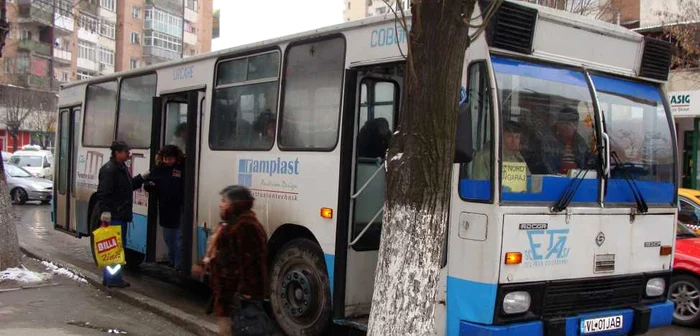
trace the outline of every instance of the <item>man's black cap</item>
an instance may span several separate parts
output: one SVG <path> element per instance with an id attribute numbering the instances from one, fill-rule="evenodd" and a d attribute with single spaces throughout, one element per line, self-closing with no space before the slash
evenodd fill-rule
<path id="1" fill-rule="evenodd" d="M 115 151 L 128 151 L 131 149 L 130 148 L 126 142 L 122 141 L 114 141 L 110 147 L 110 150 Z"/>

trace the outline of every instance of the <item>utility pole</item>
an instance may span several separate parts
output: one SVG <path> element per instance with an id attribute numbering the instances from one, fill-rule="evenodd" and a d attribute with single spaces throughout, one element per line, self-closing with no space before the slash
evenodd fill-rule
<path id="1" fill-rule="evenodd" d="M 0 0 L 0 59 L 2 56 L 2 51 L 5 45 L 6 38 L 9 32 L 10 26 L 7 19 L 6 0 Z"/>

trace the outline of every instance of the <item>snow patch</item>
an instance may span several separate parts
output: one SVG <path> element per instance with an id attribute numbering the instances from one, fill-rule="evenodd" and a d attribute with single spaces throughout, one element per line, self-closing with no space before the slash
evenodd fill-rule
<path id="1" fill-rule="evenodd" d="M 28 270 L 25 266 L 20 266 L 22 267 L 10 268 L 0 272 L 0 282 L 7 281 L 15 281 L 20 283 L 29 284 L 39 283 L 47 280 L 51 278 L 53 274 L 47 273 L 43 273 L 35 272 Z"/>
<path id="2" fill-rule="evenodd" d="M 401 159 L 403 155 L 403 153 L 398 153 L 392 157 L 391 160 L 392 161 L 394 161 L 401 160 Z"/>
<path id="3" fill-rule="evenodd" d="M 66 277 L 75 281 L 83 283 L 87 283 L 87 281 L 82 277 L 67 269 L 58 266 L 50 262 L 44 261 L 40 262 L 45 266 L 47 271 L 49 271 L 54 274 Z"/>

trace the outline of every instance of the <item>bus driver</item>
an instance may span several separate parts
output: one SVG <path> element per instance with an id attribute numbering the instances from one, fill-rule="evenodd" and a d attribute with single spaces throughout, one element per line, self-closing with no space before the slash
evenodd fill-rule
<path id="1" fill-rule="evenodd" d="M 527 184 L 527 176 L 531 175 L 524 158 L 520 152 L 520 146 L 521 130 L 518 123 L 511 121 L 506 121 L 504 125 L 502 160 L 503 164 L 502 175 L 504 188 L 508 188 L 510 192 L 525 192 Z M 490 147 L 486 147 L 475 155 L 474 161 L 473 176 L 474 180 L 486 180 L 490 179 L 490 166 L 491 151 Z"/>

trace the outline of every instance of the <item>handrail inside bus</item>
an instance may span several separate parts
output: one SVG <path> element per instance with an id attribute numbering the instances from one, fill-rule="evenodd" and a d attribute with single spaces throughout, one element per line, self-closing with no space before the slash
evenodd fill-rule
<path id="1" fill-rule="evenodd" d="M 367 231 L 374 223 L 378 217 L 383 211 L 384 210 L 383 205 L 370 221 L 363 229 L 355 239 L 351 242 L 350 242 L 349 246 L 354 246 L 363 236 Z"/>
<path id="2" fill-rule="evenodd" d="M 384 169 L 386 162 L 383 162 L 358 191 L 350 197 L 354 200 L 362 194 L 362 193 L 366 188 L 373 180 L 382 169 Z"/>

